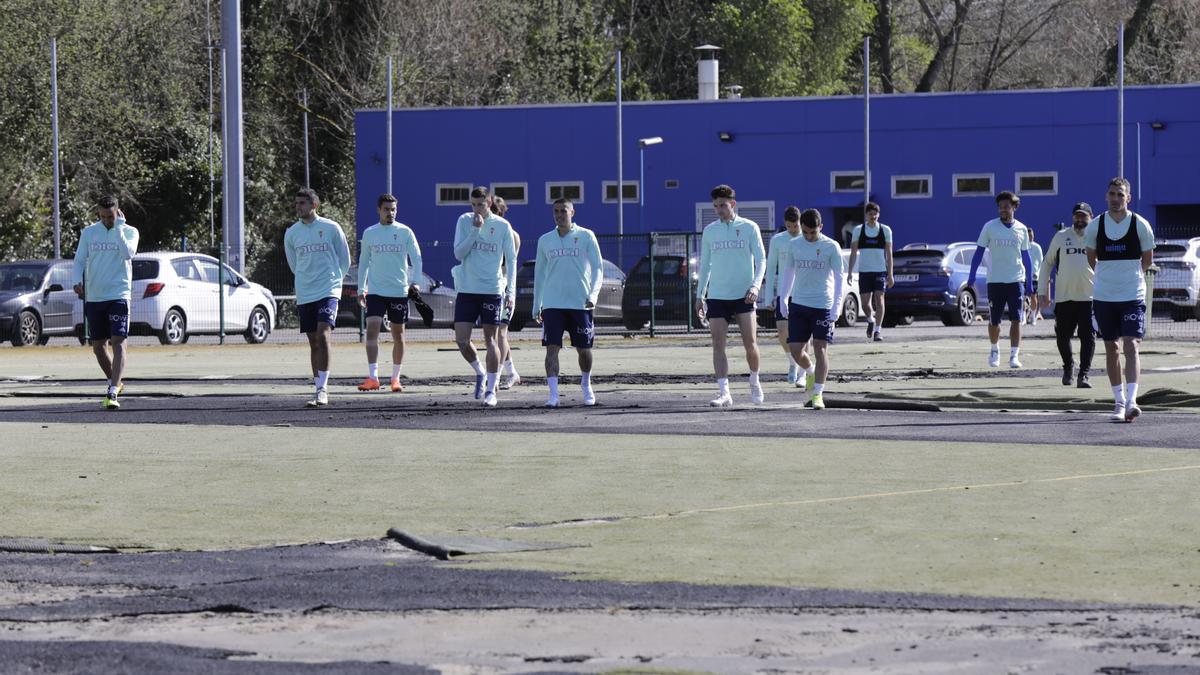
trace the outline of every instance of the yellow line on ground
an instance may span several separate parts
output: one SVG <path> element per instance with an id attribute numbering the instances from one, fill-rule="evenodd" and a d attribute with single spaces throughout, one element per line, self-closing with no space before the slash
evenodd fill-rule
<path id="1" fill-rule="evenodd" d="M 1096 474 L 1089 474 L 1036 479 L 1027 479 L 981 484 L 949 486 L 912 490 L 871 493 L 857 495 L 771 502 L 767 502 L 689 510 L 633 517 L 637 519 L 659 519 L 709 513 L 716 513 L 770 507 L 795 506 L 925 494 L 963 490 L 1008 487 L 1033 484 L 1127 476 L 1193 470 L 1200 470 L 1200 465 L 1155 468 Z"/>

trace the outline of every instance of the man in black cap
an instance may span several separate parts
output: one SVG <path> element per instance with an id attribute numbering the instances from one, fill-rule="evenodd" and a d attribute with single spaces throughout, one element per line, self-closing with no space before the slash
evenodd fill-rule
<path id="1" fill-rule="evenodd" d="M 1080 360 L 1076 382 L 1078 388 L 1091 388 L 1089 373 L 1095 349 L 1095 342 L 1092 319 L 1092 306 L 1094 271 L 1088 262 L 1083 236 L 1085 229 L 1092 218 L 1092 210 L 1089 204 L 1082 202 L 1073 205 L 1072 227 L 1064 228 L 1055 234 L 1048 247 L 1041 263 L 1037 293 L 1042 307 L 1049 307 L 1049 289 L 1051 272 L 1056 270 L 1056 278 L 1054 286 L 1056 339 L 1063 365 L 1062 383 L 1069 386 L 1072 382 L 1074 365 L 1071 342 L 1072 335 L 1077 333 L 1080 341 Z"/>

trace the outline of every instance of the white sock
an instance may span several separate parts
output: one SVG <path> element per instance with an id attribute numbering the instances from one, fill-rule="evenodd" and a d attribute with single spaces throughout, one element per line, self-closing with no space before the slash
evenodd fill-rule
<path id="1" fill-rule="evenodd" d="M 590 391 L 591 387 L 591 376 L 590 372 L 581 372 L 581 387 L 583 391 Z"/>
<path id="2" fill-rule="evenodd" d="M 314 379 L 314 383 L 317 390 L 326 388 L 329 376 L 329 371 L 318 371 L 316 376 Z"/>
<path id="3" fill-rule="evenodd" d="M 1018 357 L 1019 347 L 1011 347 L 1010 350 L 1010 357 Z"/>
<path id="4" fill-rule="evenodd" d="M 813 390 L 813 394 L 814 396 L 822 394 L 825 385 L 822 383 L 814 383 Z"/>
<path id="5" fill-rule="evenodd" d="M 401 373 L 402 364 L 393 364 L 391 380 L 398 380 Z"/>
<path id="6" fill-rule="evenodd" d="M 549 398 L 552 400 L 558 400 L 558 376 L 547 376 L 547 382 L 549 389 Z"/>
<path id="7" fill-rule="evenodd" d="M 378 363 L 369 363 L 369 378 L 378 380 Z"/>
<path id="8" fill-rule="evenodd" d="M 760 386 L 759 377 L 759 373 L 756 371 L 752 371 L 749 375 L 749 383 L 752 388 L 758 387 Z"/>
<path id="9" fill-rule="evenodd" d="M 478 358 L 470 364 L 476 375 L 484 375 L 485 371 Z"/>
<path id="10" fill-rule="evenodd" d="M 107 389 L 107 393 L 111 396 L 115 396 L 117 391 L 117 386 L 110 383 Z"/>
<path id="11" fill-rule="evenodd" d="M 486 387 L 486 393 L 494 393 L 496 390 L 496 382 L 498 378 L 499 372 L 487 372 Z"/>
<path id="12" fill-rule="evenodd" d="M 811 375 L 815 375 L 815 366 L 811 366 L 808 368 L 804 369 L 806 376 Z"/>
<path id="13" fill-rule="evenodd" d="M 1124 404 L 1125 400 L 1125 396 L 1124 389 L 1121 385 L 1113 385 L 1112 388 L 1113 393 L 1115 402 Z"/>
<path id="14" fill-rule="evenodd" d="M 728 393 L 729 389 L 728 382 L 728 378 L 718 378 L 717 382 L 719 389 L 722 394 Z"/>
<path id="15" fill-rule="evenodd" d="M 510 359 L 503 364 L 503 369 L 505 370 L 514 377 L 519 377 L 519 375 L 512 360 Z"/>
<path id="16" fill-rule="evenodd" d="M 1127 382 L 1124 387 L 1125 391 L 1125 399 L 1128 405 L 1135 405 L 1138 386 L 1138 382 Z"/>
<path id="17" fill-rule="evenodd" d="M 998 355 L 999 349 L 999 348 L 997 343 L 992 343 L 991 346 L 990 351 L 993 353 L 997 353 Z"/>

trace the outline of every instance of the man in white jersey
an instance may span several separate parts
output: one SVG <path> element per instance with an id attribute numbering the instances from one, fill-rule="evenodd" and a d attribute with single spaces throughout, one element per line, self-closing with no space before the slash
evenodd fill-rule
<path id="1" fill-rule="evenodd" d="M 1072 334 L 1077 333 L 1080 343 L 1080 355 L 1076 387 L 1091 388 L 1089 374 L 1095 349 L 1092 300 L 1094 271 L 1089 263 L 1083 237 L 1085 229 L 1092 218 L 1092 210 L 1089 204 L 1081 202 L 1074 205 L 1071 226 L 1056 233 L 1049 245 L 1038 276 L 1038 294 L 1041 306 L 1049 306 L 1050 275 L 1054 272 L 1055 328 L 1057 343 L 1063 365 L 1062 385 L 1071 385 L 1075 367 L 1071 343 Z"/>
<path id="2" fill-rule="evenodd" d="M 126 362 L 132 279 L 132 258 L 136 253 L 139 240 L 138 230 L 127 224 L 116 197 L 104 196 L 97 203 L 99 221 L 82 230 L 72 270 L 74 291 L 84 302 L 84 310 L 87 321 L 87 335 L 98 363 L 107 378 L 107 392 L 102 404 L 105 409 L 114 410 L 121 408 L 118 398 L 124 387 L 122 377 Z"/>
<path id="3" fill-rule="evenodd" d="M 788 383 L 794 385 L 802 390 L 810 389 L 815 375 L 815 369 L 807 352 L 807 343 L 801 346 L 801 353 L 799 359 L 794 358 L 788 339 L 788 323 L 781 311 L 778 296 L 781 274 L 780 260 L 791 240 L 801 237 L 800 224 L 800 209 L 795 206 L 788 206 L 784 213 L 785 230 L 773 235 L 768 246 L 765 277 L 760 302 L 773 311 L 779 342 L 785 353 L 789 364 Z"/>
<path id="4" fill-rule="evenodd" d="M 501 381 L 498 387 L 503 390 L 509 389 L 521 383 L 520 375 L 513 362 L 511 346 L 509 342 L 509 329 L 514 309 L 502 311 L 501 321 L 498 326 L 497 341 L 500 350 L 501 372 Z M 507 204 L 503 198 L 493 195 L 492 199 L 491 212 L 504 219 L 508 210 Z M 512 233 L 518 258 L 521 245 L 521 240 L 518 231 L 513 226 Z"/>
<path id="5" fill-rule="evenodd" d="M 366 311 L 366 352 L 368 363 L 368 375 L 358 387 L 359 391 L 375 391 L 381 388 L 378 373 L 379 336 L 384 317 L 388 319 L 393 340 L 390 388 L 393 393 L 404 390 L 399 379 L 405 353 L 405 326 L 409 316 L 409 294 L 412 287 L 419 289 L 419 281 L 424 273 L 420 248 L 413 232 L 407 225 L 396 221 L 397 201 L 392 194 L 383 194 L 377 200 L 379 222 L 365 230 L 362 237 L 358 273 L 359 302 Z M 409 271 L 410 261 L 412 272 L 410 277 Z"/>
<path id="6" fill-rule="evenodd" d="M 1034 229 L 1026 224 L 1026 232 L 1029 244 L 1029 254 L 1031 266 L 1028 271 L 1032 276 L 1032 285 L 1036 292 L 1038 285 L 1040 272 L 1044 258 L 1043 250 L 1040 244 L 1036 242 Z M 1037 292 L 1029 295 L 1030 307 L 1026 321 L 1026 325 L 1035 325 L 1041 318 Z"/>
<path id="7" fill-rule="evenodd" d="M 462 262 L 456 274 L 455 339 L 461 354 L 475 372 L 475 399 L 482 398 L 484 407 L 495 407 L 497 402 L 496 392 L 500 366 L 500 354 L 497 339 L 498 326 L 506 309 L 510 314 L 515 304 L 515 281 L 517 270 L 516 250 L 511 225 L 491 211 L 491 196 L 487 187 L 477 186 L 470 193 L 471 211 L 461 215 L 457 222 L 453 248 L 455 257 Z M 480 363 L 471 339 L 474 324 L 477 320 L 481 323 L 486 345 L 486 372 Z"/>
<path id="8" fill-rule="evenodd" d="M 310 187 L 297 190 L 294 201 L 298 219 L 284 234 L 284 249 L 288 264 L 295 276 L 296 301 L 301 331 L 307 336 L 310 348 L 310 364 L 314 379 L 315 395 L 305 406 L 313 408 L 329 405 L 327 389 L 331 358 L 331 336 L 335 323 L 343 278 L 351 265 L 347 240 L 339 224 L 316 213 L 320 199 Z"/>
<path id="9" fill-rule="evenodd" d="M 603 264 L 597 239 L 592 231 L 573 223 L 574 207 L 570 200 L 560 198 L 554 202 L 553 211 L 556 228 L 538 238 L 536 255 L 534 294 L 532 313 L 535 321 L 543 325 L 542 343 L 546 348 L 545 367 L 549 392 L 546 407 L 559 407 L 558 379 L 559 375 L 559 354 L 563 344 L 563 332 L 569 333 L 571 346 L 576 348 L 581 375 L 582 401 L 585 406 L 595 405 L 596 397 L 591 387 L 592 351 L 594 339 L 593 313 L 603 281 Z"/>
<path id="10" fill-rule="evenodd" d="M 1106 353 L 1106 367 L 1115 402 L 1111 420 L 1131 422 L 1142 413 L 1136 402 L 1140 370 L 1139 345 L 1145 331 L 1146 286 L 1143 273 L 1153 262 L 1154 236 L 1148 221 L 1128 209 L 1131 193 L 1129 181 L 1118 176 L 1110 181 L 1106 196 L 1108 210 L 1089 223 L 1084 232 L 1084 242 L 1089 262 L 1094 268 L 1093 309 L 1097 329 L 1104 341 Z M 1125 357 L 1123 387 L 1121 360 L 1122 350 Z"/>
<path id="11" fill-rule="evenodd" d="M 790 241 L 781 258 L 782 279 L 779 290 L 780 305 L 789 324 L 789 340 L 798 361 L 805 343 L 811 338 L 816 363 L 815 378 L 808 405 L 815 410 L 824 410 L 823 393 L 829 369 L 828 345 L 833 341 L 834 328 L 843 290 L 843 268 L 840 244 L 820 232 L 822 223 L 820 213 L 815 209 L 807 209 L 800 216 L 802 236 Z"/>
<path id="12" fill-rule="evenodd" d="M 718 396 L 709 403 L 715 407 L 733 406 L 728 384 L 727 334 L 729 322 L 736 322 L 740 331 L 750 372 L 749 378 L 751 402 L 759 405 L 765 400 L 759 378 L 759 353 L 756 338 L 757 327 L 755 309 L 765 271 L 765 255 L 760 230 L 756 223 L 736 215 L 736 193 L 729 185 L 719 185 L 710 192 L 718 219 L 705 227 L 702 235 L 700 269 L 697 287 L 697 315 L 708 317 L 712 343 L 714 368 L 718 386 Z"/>
<path id="13" fill-rule="evenodd" d="M 859 295 L 865 302 L 867 313 L 867 337 L 877 342 L 882 341 L 881 332 L 885 310 L 884 296 L 887 289 L 894 286 L 892 232 L 890 227 L 879 222 L 880 206 L 873 202 L 867 202 L 864 208 L 866 223 L 856 226 L 852 233 L 849 259 L 846 274 L 848 283 L 852 278 L 856 260 L 860 254 L 858 285 Z"/>
<path id="14" fill-rule="evenodd" d="M 974 288 L 978 269 L 986 252 L 990 252 L 991 261 L 987 279 L 987 291 L 990 308 L 990 319 L 988 329 L 990 344 L 989 367 L 999 366 L 999 346 L 1000 326 L 1006 306 L 1010 322 L 1010 352 L 1009 367 L 1020 368 L 1019 351 L 1023 318 L 1023 297 L 1032 294 L 1032 275 L 1027 271 L 1031 269 L 1025 226 L 1014 218 L 1020 201 L 1016 194 L 1003 190 L 996 198 L 999 217 L 986 223 L 979 236 L 967 283 L 969 287 Z"/>

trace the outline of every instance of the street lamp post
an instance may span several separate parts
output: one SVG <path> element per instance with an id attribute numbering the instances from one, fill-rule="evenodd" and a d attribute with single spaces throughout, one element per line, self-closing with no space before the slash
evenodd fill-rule
<path id="1" fill-rule="evenodd" d="M 644 207 L 645 175 L 644 157 L 646 148 L 663 143 L 663 137 L 639 138 L 640 169 L 638 190 L 639 206 L 639 229 L 645 232 Z"/>

